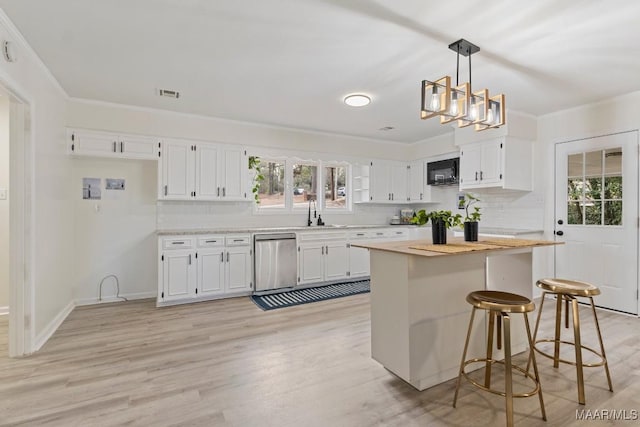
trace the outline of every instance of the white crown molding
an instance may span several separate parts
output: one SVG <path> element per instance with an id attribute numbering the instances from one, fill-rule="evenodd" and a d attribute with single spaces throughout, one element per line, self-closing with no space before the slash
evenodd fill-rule
<path id="1" fill-rule="evenodd" d="M 46 77 L 60 92 L 65 98 L 69 98 L 69 96 L 65 90 L 61 85 L 38 55 L 29 44 L 22 34 L 7 15 L 1 7 L 0 9 L 0 23 L 5 29 L 14 40 L 9 40 L 14 42 L 22 49 L 24 49 L 24 55 L 20 54 L 23 60 L 27 57 L 32 60 L 33 60 L 37 67 L 39 67 Z"/>
<path id="2" fill-rule="evenodd" d="M 366 142 L 371 142 L 402 146 L 407 146 L 409 143 L 356 136 L 352 135 L 327 132 L 312 129 L 298 128 L 284 126 L 257 122 L 253 122 L 223 118 L 193 113 L 187 113 L 157 108 L 137 106 L 83 98 L 69 97 L 69 101 L 92 105 L 115 108 L 123 108 L 141 112 L 175 115 L 183 117 L 201 119 L 210 121 L 271 129 L 315 135 L 346 138 Z"/>

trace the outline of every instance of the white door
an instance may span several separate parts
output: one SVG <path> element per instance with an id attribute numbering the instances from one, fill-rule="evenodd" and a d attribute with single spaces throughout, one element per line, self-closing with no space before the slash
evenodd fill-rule
<path id="1" fill-rule="evenodd" d="M 392 200 L 398 202 L 407 202 L 408 184 L 408 169 L 406 164 L 398 164 L 392 166 L 391 170 L 392 176 Z"/>
<path id="2" fill-rule="evenodd" d="M 226 249 L 226 292 L 252 291 L 251 273 L 251 249 L 248 247 L 230 247 Z"/>
<path id="3" fill-rule="evenodd" d="M 218 149 L 216 145 L 202 143 L 196 146 L 196 173 L 196 198 L 200 200 L 216 200 L 220 198 L 221 194 L 221 187 L 217 178 L 218 174 Z"/>
<path id="4" fill-rule="evenodd" d="M 122 137 L 120 143 L 120 152 L 127 158 L 141 159 L 158 160 L 158 151 L 160 150 L 159 141 L 154 138 L 133 136 L 128 136 L 126 137 Z"/>
<path id="5" fill-rule="evenodd" d="M 370 275 L 370 258 L 369 249 L 351 246 L 349 250 L 349 265 L 350 277 L 364 277 Z"/>
<path id="6" fill-rule="evenodd" d="M 425 186 L 424 171 L 424 161 L 416 161 L 412 162 L 408 171 L 409 175 L 408 179 L 409 183 L 409 194 L 408 196 L 410 201 L 417 201 L 424 200 L 424 190 Z"/>
<path id="7" fill-rule="evenodd" d="M 220 176 L 222 191 L 222 196 L 224 200 L 245 200 L 247 191 L 246 187 L 248 168 L 247 158 L 242 148 L 232 147 L 225 147 L 221 149 Z"/>
<path id="8" fill-rule="evenodd" d="M 196 277 L 195 270 L 195 257 L 191 250 L 173 250 L 164 253 L 163 268 L 163 295 L 160 295 L 164 301 L 189 298 L 194 295 Z"/>
<path id="9" fill-rule="evenodd" d="M 106 134 L 86 132 L 74 132 L 74 152 L 78 154 L 101 156 L 110 155 L 115 155 L 116 152 L 119 152 L 119 141 L 118 137 L 110 134 Z"/>
<path id="10" fill-rule="evenodd" d="M 349 265 L 348 249 L 345 241 L 341 241 L 337 242 L 330 242 L 325 245 L 325 280 L 328 281 L 336 280 L 346 278 Z"/>
<path id="11" fill-rule="evenodd" d="M 310 243 L 308 244 L 300 245 L 299 258 L 299 284 L 315 283 L 324 281 L 324 243 Z"/>
<path id="12" fill-rule="evenodd" d="M 488 186 L 491 184 L 498 184 L 502 179 L 502 150 L 503 144 L 502 139 L 488 142 L 482 144 L 481 164 L 480 175 L 480 183 L 484 186 Z"/>
<path id="13" fill-rule="evenodd" d="M 392 191 L 391 186 L 391 165 L 383 161 L 377 161 L 372 164 L 370 171 L 371 177 L 371 191 L 372 201 L 377 202 L 384 202 L 391 201 L 391 195 Z"/>
<path id="14" fill-rule="evenodd" d="M 556 154 L 556 191 L 555 224 L 556 240 L 565 243 L 555 247 L 555 277 L 580 280 L 592 283 L 601 289 L 602 294 L 594 299 L 597 305 L 637 315 L 638 262 L 638 132 L 624 133 L 557 144 L 555 148 Z"/>
<path id="15" fill-rule="evenodd" d="M 225 272 L 224 248 L 220 247 L 221 248 L 203 249 L 198 250 L 198 273 L 197 277 L 198 295 L 212 295 L 223 294 L 225 290 L 224 288 Z"/>
<path id="16" fill-rule="evenodd" d="M 479 181 L 481 168 L 482 148 L 482 144 L 471 144 L 473 145 L 466 146 L 461 149 L 460 158 L 460 189 L 469 188 L 473 188 Z"/>
<path id="17" fill-rule="evenodd" d="M 162 163 L 162 179 L 161 198 L 172 200 L 189 200 L 193 198 L 194 184 L 195 175 L 194 166 L 193 145 L 184 142 L 168 141 L 164 143 Z"/>

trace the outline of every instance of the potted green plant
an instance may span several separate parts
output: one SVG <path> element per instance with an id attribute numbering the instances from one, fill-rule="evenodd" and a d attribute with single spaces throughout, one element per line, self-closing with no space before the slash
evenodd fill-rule
<path id="1" fill-rule="evenodd" d="M 464 241 L 478 241 L 478 223 L 481 217 L 480 207 L 474 205 L 481 200 L 469 193 L 466 193 L 464 198 L 460 200 L 460 207 L 464 207 L 465 211 L 465 216 L 463 225 L 464 229 Z M 473 211 L 469 211 L 473 205 Z"/>
<path id="2" fill-rule="evenodd" d="M 249 156 L 248 161 L 248 169 L 253 172 L 253 182 L 252 191 L 255 202 L 258 204 L 260 203 L 259 196 L 259 190 L 261 182 L 265 179 L 264 175 L 262 174 L 261 167 L 260 158 L 257 156 Z"/>
<path id="3" fill-rule="evenodd" d="M 458 214 L 453 215 L 451 211 L 447 210 L 432 211 L 428 213 L 424 209 L 417 212 L 415 216 L 411 219 L 411 223 L 419 225 L 425 225 L 430 219 L 432 224 L 432 244 L 446 244 L 447 238 L 447 229 L 461 225 L 462 216 Z"/>

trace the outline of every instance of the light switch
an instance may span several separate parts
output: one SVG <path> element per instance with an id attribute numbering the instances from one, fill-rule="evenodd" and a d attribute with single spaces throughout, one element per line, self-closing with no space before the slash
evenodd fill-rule
<path id="1" fill-rule="evenodd" d="M 6 200 L 7 198 L 7 189 L 3 188 L 0 188 L 0 200 Z"/>

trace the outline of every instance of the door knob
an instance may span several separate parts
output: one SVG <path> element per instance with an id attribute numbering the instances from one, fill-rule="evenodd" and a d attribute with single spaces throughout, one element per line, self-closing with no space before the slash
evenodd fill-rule
<path id="1" fill-rule="evenodd" d="M 562 235 L 564 234 L 562 230 L 560 230 L 556 232 L 556 235 L 560 236 L 564 236 Z"/>

